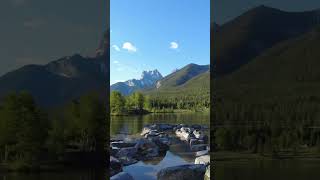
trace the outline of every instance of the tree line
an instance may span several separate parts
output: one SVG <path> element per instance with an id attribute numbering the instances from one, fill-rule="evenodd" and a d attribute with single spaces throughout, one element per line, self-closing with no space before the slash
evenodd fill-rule
<path id="1" fill-rule="evenodd" d="M 73 151 L 80 152 L 86 152 L 103 153 L 106 144 L 107 132 L 106 106 L 99 98 L 97 94 L 93 93 L 84 96 L 77 100 L 72 101 L 67 105 L 59 108 L 52 112 L 39 107 L 31 95 L 25 92 L 13 93 L 5 97 L 2 102 L 0 108 L 0 163 L 12 165 L 12 168 L 32 168 L 45 161 L 57 161 L 66 158 L 67 152 Z"/>
<path id="2" fill-rule="evenodd" d="M 301 99 L 302 98 L 291 101 L 278 101 L 258 103 L 248 102 L 233 102 L 231 101 L 217 102 L 213 108 L 212 111 L 211 133 L 213 134 L 213 140 L 216 150 L 243 151 L 243 150 L 264 155 L 268 154 L 276 157 L 283 152 L 289 152 L 293 155 L 297 155 L 301 149 L 306 148 L 310 150 L 314 148 L 314 152 L 320 152 L 320 116 L 319 112 L 320 108 L 319 101 L 313 98 Z"/>
<path id="3" fill-rule="evenodd" d="M 177 94 L 172 95 L 167 93 L 151 94 L 144 94 L 140 92 L 135 92 L 128 96 L 123 95 L 117 91 L 112 91 L 110 97 L 110 103 L 111 113 L 115 115 L 124 114 L 128 114 L 132 113 L 139 114 L 147 112 L 173 112 L 176 110 L 183 110 L 202 111 L 205 109 L 209 109 L 210 105 L 209 98 L 209 94 L 204 95 L 199 93 L 198 95 L 185 93 Z"/>

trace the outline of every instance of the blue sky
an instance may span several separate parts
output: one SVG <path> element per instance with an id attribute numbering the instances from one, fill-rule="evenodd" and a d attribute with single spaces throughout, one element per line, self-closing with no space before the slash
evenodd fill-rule
<path id="1" fill-rule="evenodd" d="M 181 68 L 189 63 L 204 64 L 210 64 L 210 0 L 117 0 L 111 0 L 110 25 L 111 32 L 110 49 L 111 54 L 110 61 L 110 84 L 117 82 L 135 78 L 139 79 L 143 70 L 149 70 L 158 69 L 163 76 L 167 75 L 177 68 Z"/>

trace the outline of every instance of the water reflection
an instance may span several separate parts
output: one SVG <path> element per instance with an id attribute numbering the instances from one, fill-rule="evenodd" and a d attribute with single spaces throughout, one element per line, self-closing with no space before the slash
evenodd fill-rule
<path id="1" fill-rule="evenodd" d="M 154 162 L 150 161 L 141 161 L 136 164 L 124 167 L 124 171 L 127 172 L 132 175 L 134 179 L 154 180 L 156 179 L 156 176 L 157 172 L 164 168 L 174 166 L 186 164 L 191 163 L 193 163 L 193 161 L 187 161 L 179 156 L 175 155 L 172 152 L 168 151 L 167 152 L 164 158 L 160 161 L 155 160 Z"/>
<path id="2" fill-rule="evenodd" d="M 320 176 L 320 160 L 258 160 L 252 160 L 250 161 L 243 161 L 215 162 L 214 171 L 214 175 L 215 179 L 232 180 L 243 180 L 241 179 L 250 180 L 268 180 L 272 179 L 277 180 L 282 180 L 286 179 L 295 180 L 300 180 L 304 179 L 309 180 L 318 180 Z"/>
<path id="3" fill-rule="evenodd" d="M 99 180 L 106 179 L 106 174 L 105 170 L 99 170 L 93 169 L 87 170 L 89 169 L 85 169 L 81 170 L 73 171 L 55 172 L 35 173 L 0 173 L 0 180 Z"/>
<path id="4" fill-rule="evenodd" d="M 180 124 L 196 124 L 205 125 L 209 128 L 209 120 L 210 116 L 209 113 L 160 113 L 158 114 L 152 114 L 141 116 L 112 116 L 111 119 L 110 128 L 110 132 L 111 136 L 114 136 L 118 134 L 129 134 L 131 135 L 140 133 L 144 125 L 155 123 L 159 123 Z"/>
<path id="5" fill-rule="evenodd" d="M 127 116 L 111 117 L 110 132 L 112 137 L 129 138 L 133 135 L 140 134 L 144 126 L 144 125 L 156 123 L 181 124 L 193 125 L 194 124 L 203 125 L 209 127 L 210 119 L 209 113 L 177 113 L 173 114 L 169 113 L 163 114 L 152 114 L 141 116 Z M 190 152 L 190 148 L 187 144 L 177 140 L 170 147 L 169 151 L 166 152 L 165 156 L 146 161 L 139 161 L 138 163 L 128 166 L 124 167 L 124 171 L 127 172 L 135 178 L 133 179 L 156 180 L 156 174 L 162 169 L 168 167 L 186 164 L 194 163 L 194 153 Z"/>

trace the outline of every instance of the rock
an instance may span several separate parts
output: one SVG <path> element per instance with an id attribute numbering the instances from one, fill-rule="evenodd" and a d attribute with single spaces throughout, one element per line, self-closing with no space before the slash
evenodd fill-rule
<path id="1" fill-rule="evenodd" d="M 169 142 L 168 138 L 157 138 L 159 139 L 154 139 L 154 140 L 153 142 L 158 146 L 160 154 L 161 153 L 165 153 L 169 148 Z"/>
<path id="2" fill-rule="evenodd" d="M 210 180 L 210 165 L 206 167 L 205 177 L 204 180 Z"/>
<path id="3" fill-rule="evenodd" d="M 167 124 L 157 124 L 157 129 L 160 131 L 164 131 L 171 130 L 175 127 L 173 125 Z"/>
<path id="4" fill-rule="evenodd" d="M 193 129 L 188 127 L 181 127 L 180 131 L 181 130 L 183 132 L 192 133 Z"/>
<path id="5" fill-rule="evenodd" d="M 194 130 L 193 133 L 196 138 L 199 139 L 203 138 L 203 135 L 201 131 L 199 130 Z"/>
<path id="6" fill-rule="evenodd" d="M 140 139 L 135 146 L 135 147 L 138 151 L 141 158 L 148 157 L 146 158 L 158 156 L 159 154 L 159 149 L 157 145 L 153 142 L 147 139 Z"/>
<path id="7" fill-rule="evenodd" d="M 194 139 L 190 139 L 189 144 L 191 146 L 200 144 L 204 144 L 204 141 L 202 140 L 197 139 L 193 138 Z"/>
<path id="8" fill-rule="evenodd" d="M 210 164 L 210 155 L 206 155 L 198 157 L 195 159 L 195 164 L 202 164 L 206 165 Z"/>
<path id="9" fill-rule="evenodd" d="M 203 180 L 206 169 L 205 165 L 199 164 L 195 164 L 197 165 L 184 165 L 172 167 L 170 167 L 160 170 L 157 175 L 157 179 L 160 180 Z"/>
<path id="10" fill-rule="evenodd" d="M 195 155 L 197 157 L 205 155 L 207 155 L 209 152 L 208 148 L 207 150 L 199 151 L 196 152 Z"/>
<path id="11" fill-rule="evenodd" d="M 209 139 L 210 138 L 206 135 L 204 135 L 199 139 L 204 141 L 204 144 L 207 144 Z"/>
<path id="12" fill-rule="evenodd" d="M 125 143 L 127 142 L 112 142 L 111 145 L 111 147 L 120 148 L 132 147 L 135 146 L 136 143 L 130 143 L 132 142 Z"/>
<path id="13" fill-rule="evenodd" d="M 115 147 L 111 147 L 110 150 L 110 155 L 113 156 L 117 156 L 115 155 L 119 152 L 120 148 Z"/>
<path id="14" fill-rule="evenodd" d="M 124 166 L 126 166 L 134 164 L 138 162 L 138 160 L 134 158 L 130 157 L 125 157 L 126 156 L 119 158 L 119 159 Z"/>
<path id="15" fill-rule="evenodd" d="M 151 130 L 150 132 L 144 135 L 146 139 L 147 138 L 152 137 L 156 137 L 160 135 L 160 133 L 156 130 Z"/>
<path id="16" fill-rule="evenodd" d="M 143 136 L 144 136 L 150 132 L 152 131 L 152 129 L 148 127 L 144 127 L 140 135 Z"/>
<path id="17" fill-rule="evenodd" d="M 115 175 L 110 178 L 110 180 L 134 180 L 132 176 L 129 174 L 125 172 L 121 172 L 121 173 Z"/>
<path id="18" fill-rule="evenodd" d="M 118 158 L 129 157 L 134 158 L 132 157 L 136 157 L 138 150 L 136 147 L 130 147 L 126 148 L 121 148 L 116 155 Z"/>
<path id="19" fill-rule="evenodd" d="M 175 132 L 176 136 L 181 137 L 182 137 L 181 133 L 183 132 L 179 129 L 178 128 Z"/>
<path id="20" fill-rule="evenodd" d="M 199 145 L 195 145 L 191 146 L 191 151 L 195 152 L 196 151 L 200 151 L 207 150 L 207 144 L 197 144 Z"/>
<path id="21" fill-rule="evenodd" d="M 122 165 L 120 161 L 114 157 L 112 156 L 110 156 L 110 175 L 112 176 L 122 171 Z"/>
<path id="22" fill-rule="evenodd" d="M 183 132 L 182 130 L 181 136 L 184 140 L 188 141 L 191 137 L 192 136 L 191 133 L 187 132 Z"/>

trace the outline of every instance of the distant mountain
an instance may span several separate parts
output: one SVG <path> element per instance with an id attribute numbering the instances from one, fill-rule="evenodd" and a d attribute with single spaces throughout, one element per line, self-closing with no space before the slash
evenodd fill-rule
<path id="1" fill-rule="evenodd" d="M 289 39 L 297 37 L 309 31 L 317 25 L 320 24 L 320 15 L 319 11 L 297 12 L 286 12 L 276 9 L 264 6 L 259 6 L 259 7 L 252 9 L 231 21 L 225 24 L 219 26 L 219 30 L 211 38 L 212 47 L 211 52 L 213 60 L 213 71 L 215 75 L 220 76 L 233 72 L 245 64 L 246 64 L 266 50 L 272 47 L 278 43 Z"/>
<path id="2" fill-rule="evenodd" d="M 179 70 L 176 71 L 171 74 L 170 74 L 159 81 L 157 82 L 156 89 L 163 89 L 176 87 L 182 85 L 193 78 L 207 71 L 209 71 L 209 65 L 202 65 L 192 64 L 188 64 L 188 65 Z"/>
<path id="3" fill-rule="evenodd" d="M 8 73 L 0 77 L 0 98 L 2 98 L 6 95 L 11 92 L 27 91 L 33 95 L 38 103 L 43 106 L 54 106 L 61 105 L 84 94 L 92 91 L 96 91 L 104 97 L 109 71 L 109 65 L 108 61 L 109 55 L 109 48 L 104 50 L 100 49 L 95 57 L 84 57 L 80 55 L 75 55 L 62 58 L 44 65 L 28 65 Z M 106 33 L 101 43 L 109 42 L 108 37 Z M 108 46 L 100 46 L 105 48 Z"/>
<path id="4" fill-rule="evenodd" d="M 157 97 L 161 99 L 165 99 L 169 101 L 172 99 L 179 100 L 183 99 L 192 102 L 196 99 L 200 101 L 205 102 L 209 101 L 210 97 L 210 72 L 209 65 L 205 65 L 189 64 L 181 69 L 174 72 L 168 75 L 159 81 L 157 83 L 156 87 L 151 88 L 144 91 L 144 93 L 149 95 L 153 97 Z"/>
<path id="5" fill-rule="evenodd" d="M 320 80 L 320 70 L 319 72 L 320 62 L 319 60 L 320 56 L 320 25 L 311 31 L 296 38 L 285 41 L 274 46 L 266 51 L 246 65 L 243 66 L 233 73 L 218 81 L 224 81 L 224 83 L 243 84 L 250 84 L 268 86 L 295 84 L 299 85 L 300 84 L 312 83 L 319 84 Z"/>
<path id="6" fill-rule="evenodd" d="M 142 79 L 136 80 L 138 79 L 133 79 L 123 82 L 119 82 L 112 85 L 111 84 L 110 90 L 113 91 L 118 91 L 125 95 L 128 95 L 138 90 L 142 90 L 144 89 L 153 87 L 156 83 L 159 80 L 163 78 L 161 74 L 158 70 L 154 70 L 152 71 L 143 71 L 141 78 Z"/>

